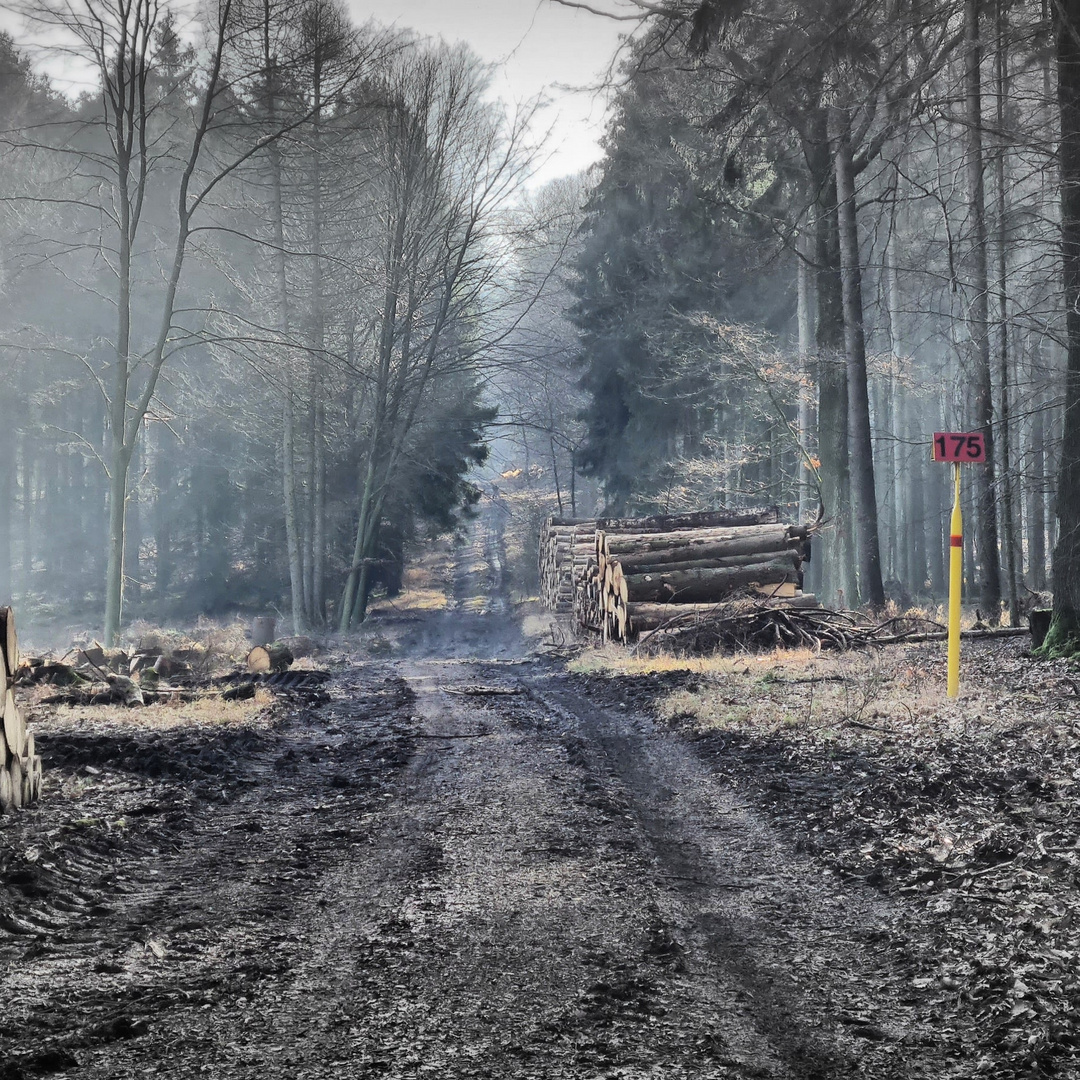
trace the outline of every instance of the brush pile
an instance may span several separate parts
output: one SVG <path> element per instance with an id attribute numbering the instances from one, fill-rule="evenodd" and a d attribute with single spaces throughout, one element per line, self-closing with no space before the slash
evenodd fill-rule
<path id="1" fill-rule="evenodd" d="M 860 622 L 855 614 L 820 608 L 799 608 L 786 601 L 780 606 L 776 602 L 743 600 L 713 606 L 700 612 L 678 614 L 656 627 L 656 633 L 640 643 L 646 647 L 662 645 L 664 650 L 687 655 L 709 654 L 718 651 L 757 651 L 775 648 L 800 648 L 845 650 L 874 644 L 879 632 L 878 628 Z"/>
<path id="2" fill-rule="evenodd" d="M 15 702 L 12 687 L 20 661 L 14 613 L 11 608 L 0 608 L 0 700 L 2 704 L 2 732 L 0 736 L 0 812 L 10 812 L 30 805 L 39 799 L 42 785 L 42 764 L 40 755 L 35 753 L 34 733 L 28 729 L 21 711 Z"/>
<path id="3" fill-rule="evenodd" d="M 638 642 L 647 649 L 659 649 L 684 655 L 702 655 L 720 651 L 758 651 L 776 648 L 805 648 L 836 651 L 947 640 L 947 631 L 941 624 L 920 615 L 900 616 L 876 623 L 857 612 L 826 609 L 819 606 L 801 607 L 799 603 L 813 597 L 803 597 L 781 602 L 741 599 L 711 606 L 699 605 L 692 611 L 678 611 Z M 1025 627 L 983 628 L 962 631 L 960 637 L 966 641 L 1026 637 L 1031 632 Z"/>
<path id="4" fill-rule="evenodd" d="M 774 508 L 712 511 L 690 514 L 583 522 L 549 521 L 541 535 L 541 595 L 554 612 L 565 611 L 569 595 L 577 625 L 608 640 L 628 642 L 644 632 L 675 623 L 711 618 L 718 604 L 729 605 L 739 596 L 750 610 L 771 604 L 784 610 L 817 607 L 816 598 L 802 594 L 802 565 L 809 557 L 809 527 L 782 524 Z"/>

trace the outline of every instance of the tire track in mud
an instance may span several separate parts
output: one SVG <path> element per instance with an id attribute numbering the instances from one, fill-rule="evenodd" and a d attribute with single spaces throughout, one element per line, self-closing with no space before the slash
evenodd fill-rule
<path id="1" fill-rule="evenodd" d="M 406 668 L 433 745 L 419 750 L 405 780 L 416 792 L 400 831 L 419 833 L 436 856 L 400 902 L 410 924 L 409 945 L 419 962 L 394 968 L 400 981 L 395 1007 L 424 1018 L 423 1064 L 438 1075 L 572 1078 L 663 1076 L 667 1078 L 773 1076 L 733 1041 L 712 997 L 695 994 L 676 945 L 665 937 L 654 886 L 623 821 L 613 814 L 602 785 L 573 761 L 562 726 L 548 723 L 525 697 L 446 695 L 444 689 L 469 689 L 468 679 L 482 677 L 501 689 L 514 689 L 503 668 L 417 663 Z M 423 1075 L 407 1050 L 384 1051 L 387 1076 Z"/>
<path id="2" fill-rule="evenodd" d="M 704 979 L 728 988 L 735 1028 L 749 1027 L 779 1066 L 771 1065 L 761 1075 L 793 1076 L 805 1080 L 846 1076 L 909 1078 L 942 1075 L 943 1063 L 934 1051 L 933 1032 L 919 1031 L 903 985 L 894 986 L 894 994 L 870 1003 L 861 991 L 860 972 L 880 986 L 879 946 L 891 941 L 896 916 L 879 897 L 833 880 L 810 860 L 794 856 L 778 836 L 739 801 L 735 792 L 712 777 L 677 739 L 657 730 L 646 716 L 617 712 L 583 700 L 573 688 L 554 679 L 532 683 L 531 694 L 546 715 L 566 717 L 574 750 L 586 768 L 605 777 L 619 812 L 628 816 L 650 855 L 653 875 L 669 882 L 667 905 L 662 905 L 665 927 Z"/>

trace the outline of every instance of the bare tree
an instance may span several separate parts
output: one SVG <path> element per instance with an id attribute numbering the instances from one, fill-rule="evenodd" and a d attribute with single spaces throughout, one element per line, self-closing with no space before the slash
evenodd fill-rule
<path id="1" fill-rule="evenodd" d="M 1065 412 L 1057 506 L 1060 533 L 1053 560 L 1054 606 L 1052 624 L 1043 648 L 1046 653 L 1073 655 L 1080 651 L 1080 0 L 1060 0 L 1055 4 L 1059 101 L 1061 112 L 1061 144 L 1062 242 L 1068 359 L 1065 390 Z"/>
<path id="2" fill-rule="evenodd" d="M 108 269 L 108 300 L 116 317 L 109 391 L 109 506 L 104 635 L 111 644 L 120 628 L 124 587 L 124 554 L 131 465 L 146 417 L 167 364 L 176 351 L 189 346 L 199 327 L 183 324 L 180 307 L 181 283 L 195 234 L 215 226 L 207 217 L 216 191 L 266 147 L 305 119 L 293 115 L 271 130 L 249 128 L 239 123 L 259 69 L 233 64 L 232 47 L 250 27 L 247 14 L 235 0 L 224 0 L 206 11 L 200 26 L 200 62 L 196 71 L 184 70 L 170 81 L 164 57 L 174 23 L 170 9 L 154 0 L 88 0 L 71 4 L 36 3 L 19 8 L 21 14 L 48 32 L 47 54 L 64 56 L 96 74 L 97 105 L 89 136 L 69 126 L 59 131 L 59 146 L 74 159 L 74 172 L 83 185 L 75 197 L 101 216 L 99 252 Z M 44 145 L 49 132 L 38 128 L 8 132 L 11 143 Z M 154 221 L 151 238 L 150 210 L 172 202 L 171 222 Z"/>
<path id="3" fill-rule="evenodd" d="M 529 168 L 523 154 L 527 116 L 507 127 L 497 111 L 482 101 L 484 82 L 473 57 L 462 49 L 405 54 L 381 91 L 379 130 L 372 137 L 379 178 L 369 189 L 375 204 L 374 218 L 382 223 L 381 256 L 373 270 L 381 293 L 381 304 L 372 321 L 371 350 L 366 366 L 365 415 L 352 557 L 338 611 L 339 629 L 343 632 L 364 619 L 382 510 L 433 389 L 492 350 L 491 316 L 507 302 L 498 280 L 502 257 L 497 223 Z"/>

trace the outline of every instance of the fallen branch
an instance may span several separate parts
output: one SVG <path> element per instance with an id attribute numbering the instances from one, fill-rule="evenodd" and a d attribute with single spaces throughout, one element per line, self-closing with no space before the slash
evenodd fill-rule
<path id="1" fill-rule="evenodd" d="M 487 737 L 491 735 L 492 731 L 483 731 L 483 732 L 452 734 L 424 733 L 417 733 L 414 737 L 418 739 L 439 739 L 443 740 L 456 739 L 467 739 Z"/>
<path id="2" fill-rule="evenodd" d="M 443 692 L 459 696 L 486 696 L 517 695 L 523 692 L 522 688 L 511 688 L 491 686 L 476 685 L 461 687 L 441 687 Z"/>
<path id="3" fill-rule="evenodd" d="M 948 639 L 948 632 L 944 630 L 923 633 L 907 634 L 899 634 L 873 638 L 869 644 L 880 644 L 917 643 L 935 641 L 943 641 Z M 967 640 L 978 640 L 1017 637 L 1030 634 L 1029 629 L 1024 627 L 1005 627 L 993 629 L 961 631 L 960 638 Z"/>

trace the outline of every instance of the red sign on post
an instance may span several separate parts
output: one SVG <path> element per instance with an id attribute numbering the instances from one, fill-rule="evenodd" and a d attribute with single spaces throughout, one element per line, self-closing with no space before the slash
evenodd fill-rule
<path id="1" fill-rule="evenodd" d="M 937 462 L 956 463 L 985 463 L 987 459 L 985 438 L 982 432 L 964 433 L 934 433 L 933 439 L 932 460 Z"/>

